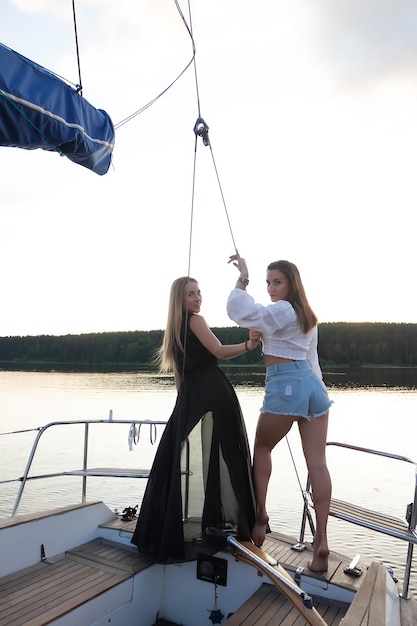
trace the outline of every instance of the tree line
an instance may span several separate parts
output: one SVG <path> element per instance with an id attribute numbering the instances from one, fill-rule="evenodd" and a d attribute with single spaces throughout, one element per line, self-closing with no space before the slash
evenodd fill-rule
<path id="1" fill-rule="evenodd" d="M 127 368 L 131 369 L 154 366 L 154 354 L 161 344 L 163 336 L 163 330 L 149 331 L 112 332 L 75 335 L 51 336 L 47 335 L 31 336 L 0 337 L 0 369 L 11 369 L 29 367 L 43 364 L 47 368 L 116 369 Z M 367 365 L 384 366 L 417 366 L 417 324 L 377 323 L 337 323 L 320 323 L 319 330 L 319 355 L 322 368 L 343 367 L 353 368 Z M 243 342 L 248 338 L 248 331 L 237 327 L 213 328 L 213 330 L 223 344 Z M 228 362 L 234 365 L 253 366 L 262 364 L 261 350 L 254 350 Z"/>

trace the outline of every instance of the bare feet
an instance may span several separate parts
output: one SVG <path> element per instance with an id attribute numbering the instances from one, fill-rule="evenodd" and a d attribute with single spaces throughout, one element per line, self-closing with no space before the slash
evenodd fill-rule
<path id="1" fill-rule="evenodd" d="M 258 512 L 257 514 L 256 521 L 251 533 L 252 540 L 257 547 L 261 547 L 265 541 L 266 531 L 266 527 L 268 523 L 269 519 L 268 515 L 267 515 L 266 511 L 262 512 L 263 513 Z"/>
<path id="2" fill-rule="evenodd" d="M 329 550 L 327 545 L 328 544 L 324 542 L 316 547 L 314 544 L 313 553 L 313 558 L 311 562 L 308 562 L 308 567 L 312 572 L 321 573 L 327 572 L 328 568 L 328 560 Z"/>

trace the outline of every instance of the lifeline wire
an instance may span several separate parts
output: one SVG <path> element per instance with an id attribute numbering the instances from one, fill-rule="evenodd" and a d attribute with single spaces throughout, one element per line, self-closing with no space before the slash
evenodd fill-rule
<path id="1" fill-rule="evenodd" d="M 292 461 L 297 479 L 299 485 L 300 491 L 304 501 L 305 509 L 309 523 L 310 529 L 314 537 L 314 525 L 310 510 L 308 509 L 309 505 L 308 501 L 307 496 L 302 487 L 300 479 L 295 461 L 289 441 L 288 436 L 286 436 L 286 440 Z"/>

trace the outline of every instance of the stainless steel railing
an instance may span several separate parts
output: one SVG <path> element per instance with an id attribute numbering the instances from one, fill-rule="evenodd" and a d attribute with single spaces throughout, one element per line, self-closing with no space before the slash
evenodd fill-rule
<path id="1" fill-rule="evenodd" d="M 406 524 L 400 519 L 394 518 L 382 512 L 378 512 L 358 506 L 353 503 L 332 499 L 329 514 L 337 518 L 363 527 L 408 542 L 408 547 L 403 584 L 403 589 L 400 595 L 403 598 L 408 598 L 408 592 L 413 556 L 414 545 L 417 544 L 417 463 L 410 458 L 396 454 L 376 450 L 338 442 L 327 442 L 327 446 L 335 446 L 373 455 L 380 456 L 415 465 L 415 474 L 413 500 L 407 507 L 405 516 Z M 315 532 L 314 523 L 309 508 L 314 505 L 311 490 L 310 478 L 308 475 L 304 497 L 304 505 L 299 542 L 295 548 L 302 549 L 307 520 L 314 537 Z"/>
<path id="2" fill-rule="evenodd" d="M 129 468 L 125 469 L 117 468 L 89 468 L 90 436 L 90 426 L 99 424 L 108 425 L 119 425 L 124 424 L 129 425 L 131 430 L 133 429 L 133 438 L 143 429 L 148 428 L 150 443 L 154 443 L 156 439 L 158 426 L 165 427 L 167 422 L 158 420 L 124 420 L 114 419 L 110 410 L 108 419 L 98 420 L 85 420 L 55 421 L 38 428 L 4 433 L 0 433 L 0 436 L 33 431 L 37 433 L 28 457 L 23 474 L 16 478 L 0 480 L 0 485 L 15 482 L 20 482 L 20 484 L 11 515 L 12 517 L 16 516 L 26 486 L 29 481 L 66 476 L 80 476 L 82 480 L 81 501 L 85 503 L 87 494 L 87 482 L 90 477 L 98 476 L 112 478 L 122 477 L 139 478 L 148 478 L 150 469 L 142 469 L 138 470 Z M 53 428 L 73 425 L 84 425 L 84 432 L 81 444 L 83 448 L 83 459 L 82 468 L 49 473 L 31 473 L 32 466 L 41 440 L 45 433 Z M 190 462 L 189 443 L 188 438 L 185 442 L 185 466 L 182 473 L 185 478 L 184 497 L 184 516 L 188 518 Z"/>

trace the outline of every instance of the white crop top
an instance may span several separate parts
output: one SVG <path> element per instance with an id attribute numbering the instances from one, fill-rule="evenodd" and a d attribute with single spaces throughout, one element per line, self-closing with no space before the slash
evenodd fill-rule
<path id="1" fill-rule="evenodd" d="M 262 334 L 263 352 L 267 355 L 297 360 L 307 360 L 316 374 L 322 379 L 322 374 L 319 364 L 317 349 L 318 335 L 317 326 L 307 333 L 302 332 L 295 312 L 292 306 L 288 301 L 282 300 L 265 306 L 256 302 L 245 290 L 236 288 L 230 293 L 227 304 L 227 310 L 229 317 L 241 327 L 256 330 Z"/>

